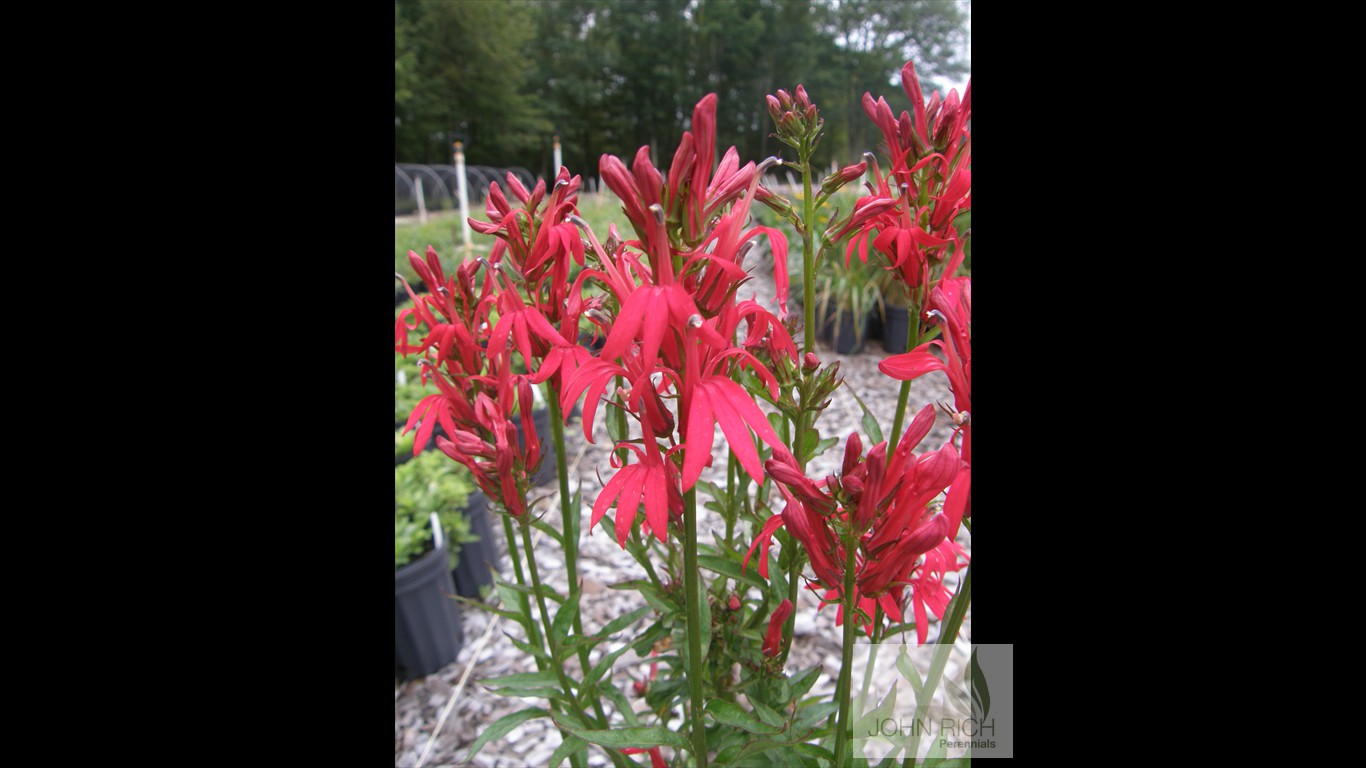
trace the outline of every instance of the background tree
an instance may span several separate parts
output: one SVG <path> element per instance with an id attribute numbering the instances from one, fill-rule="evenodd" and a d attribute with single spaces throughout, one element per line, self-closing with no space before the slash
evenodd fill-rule
<path id="1" fill-rule="evenodd" d="M 960 57 L 967 7 L 945 0 L 522 0 L 511 2 L 397 0 L 395 20 L 395 74 L 396 160 L 408 162 L 450 163 L 450 141 L 459 134 L 469 142 L 471 163 L 523 166 L 547 179 L 551 174 L 551 134 L 562 136 L 564 163 L 574 172 L 594 177 L 603 152 L 629 158 L 640 145 L 651 145 L 653 162 L 666 168 L 671 159 L 658 151 L 676 146 L 697 101 L 708 92 L 718 92 L 718 153 L 733 144 L 746 162 L 786 149 L 772 139 L 764 95 L 802 83 L 827 118 L 826 138 L 814 159 L 820 165 L 855 162 L 863 151 L 876 149 L 879 138 L 860 107 L 864 91 L 887 96 L 897 111 L 906 107 L 897 83 L 900 66 L 913 59 L 927 92 L 966 73 Z"/>

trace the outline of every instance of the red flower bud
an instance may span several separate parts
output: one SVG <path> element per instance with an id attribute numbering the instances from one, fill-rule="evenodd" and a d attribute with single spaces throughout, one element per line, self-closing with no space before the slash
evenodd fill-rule
<path id="1" fill-rule="evenodd" d="M 770 619 L 768 629 L 762 649 L 764 655 L 770 657 L 776 656 L 781 649 L 782 635 L 782 629 L 783 625 L 792 611 L 793 607 L 790 600 L 784 599 L 780 605 L 773 613 Z"/>
<path id="2" fill-rule="evenodd" d="M 771 117 L 776 121 L 779 119 L 783 111 L 778 99 L 771 95 L 767 95 L 766 100 Z"/>
<path id="3" fill-rule="evenodd" d="M 808 106 L 812 106 L 803 85 L 799 84 L 796 89 L 795 98 L 796 105 L 799 109 L 806 110 Z"/>
<path id="4" fill-rule="evenodd" d="M 819 360 L 814 353 L 809 352 L 804 355 L 804 370 L 808 372 L 814 372 L 819 366 Z"/>
<path id="5" fill-rule="evenodd" d="M 734 611 L 738 611 L 741 607 L 741 603 L 739 599 L 736 595 L 731 595 L 729 599 L 728 606 L 729 610 Z"/>

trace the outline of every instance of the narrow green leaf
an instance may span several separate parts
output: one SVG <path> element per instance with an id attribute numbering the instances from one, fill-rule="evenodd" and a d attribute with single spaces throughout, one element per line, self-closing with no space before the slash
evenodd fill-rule
<path id="1" fill-rule="evenodd" d="M 869 437 L 871 444 L 876 445 L 884 440 L 880 425 L 876 418 L 871 412 L 851 386 L 844 389 L 851 394 L 856 400 L 862 410 L 862 414 L 861 424 L 867 436 Z"/>
<path id="2" fill-rule="evenodd" d="M 751 566 L 742 573 L 740 564 L 723 558 L 699 555 L 697 559 L 699 566 L 756 588 L 762 591 L 768 586 L 757 573 L 757 563 L 751 562 Z"/>
<path id="3" fill-rule="evenodd" d="M 564 734 L 564 739 L 552 754 L 550 758 L 549 768 L 558 768 L 566 758 L 573 754 L 587 751 L 588 743 L 582 739 L 571 734 Z"/>
<path id="4" fill-rule="evenodd" d="M 658 641 L 669 634 L 668 630 L 665 626 L 662 618 L 649 627 L 644 633 L 631 643 L 631 646 L 639 656 L 644 657 L 648 655 L 654 643 Z"/>
<path id="5" fill-rule="evenodd" d="M 805 694 L 815 683 L 822 671 L 822 667 L 818 665 L 807 669 L 797 674 L 789 680 L 793 698 L 799 697 Z"/>
<path id="6" fill-rule="evenodd" d="M 760 720 L 770 725 L 780 729 L 785 727 L 786 719 L 773 709 L 754 698 L 750 698 L 749 702 L 752 707 L 754 712 Z"/>
<path id="7" fill-rule="evenodd" d="M 564 538 L 560 532 L 543 520 L 537 519 L 533 519 L 530 524 L 535 528 L 543 532 L 551 537 L 563 547 L 564 545 Z"/>
<path id="8" fill-rule="evenodd" d="M 799 730 L 808 727 L 824 719 L 838 710 L 839 704 L 835 702 L 825 701 L 799 710 L 799 715 L 794 726 Z"/>
<path id="9" fill-rule="evenodd" d="M 819 457 L 832 446 L 839 442 L 838 438 L 832 437 L 822 439 L 818 442 L 809 458 L 812 459 Z"/>
<path id="10" fill-rule="evenodd" d="M 511 633 L 504 632 L 505 637 L 511 641 L 517 648 L 523 652 L 548 661 L 550 660 L 549 654 L 542 648 L 521 640 L 515 637 Z"/>
<path id="11" fill-rule="evenodd" d="M 786 748 L 790 746 L 790 742 L 770 741 L 754 741 L 745 745 L 735 757 L 734 761 L 738 766 L 745 758 L 764 751 L 777 748 Z"/>
<path id="12" fill-rule="evenodd" d="M 481 750 L 484 745 L 493 740 L 502 738 L 519 724 L 535 718 L 551 716 L 549 712 L 540 708 L 532 707 L 508 715 L 501 718 L 483 730 L 472 745 L 465 759 L 467 763 Z"/>
<path id="13" fill-rule="evenodd" d="M 539 594 L 558 603 L 563 603 L 565 598 L 552 589 L 547 584 L 541 583 Z M 534 596 L 538 593 L 533 587 L 509 583 L 505 585 L 507 589 L 517 592 L 524 593 L 530 596 Z"/>
<path id="14" fill-rule="evenodd" d="M 608 623 L 598 634 L 602 637 L 609 637 L 614 634 L 627 628 L 641 618 L 650 613 L 651 609 L 647 606 L 643 606 Z"/>
<path id="15" fill-rule="evenodd" d="M 811 744 L 799 742 L 792 745 L 792 750 L 827 760 L 833 763 L 834 759 L 833 751 Z"/>
<path id="16" fill-rule="evenodd" d="M 613 703 L 618 713 L 620 713 L 628 726 L 633 727 L 639 727 L 641 724 L 632 707 L 620 690 L 618 690 L 615 686 L 609 685 L 601 690 L 602 696 Z"/>
<path id="17" fill-rule="evenodd" d="M 903 646 L 903 650 L 899 654 L 896 660 L 896 666 L 902 677 L 909 682 L 914 692 L 918 697 L 923 686 L 923 682 L 918 672 L 913 665 Z"/>
<path id="18" fill-rule="evenodd" d="M 558 722 L 561 729 L 592 743 L 615 749 L 632 748 L 647 748 L 657 746 L 669 746 L 677 749 L 686 750 L 690 748 L 689 742 L 681 735 L 661 726 L 649 727 L 631 727 L 608 730 L 586 730 L 574 727 L 566 723 Z"/>
<path id="19" fill-rule="evenodd" d="M 560 607 L 552 621 L 550 631 L 555 639 L 561 643 L 568 638 L 572 628 L 572 622 L 579 612 L 579 601 L 575 592 L 571 590 L 571 597 Z"/>
<path id="20" fill-rule="evenodd" d="M 629 428 L 628 421 L 624 418 L 616 419 L 608 417 L 607 424 L 609 435 L 613 443 L 619 443 L 625 441 L 629 438 Z M 608 408 L 609 412 L 616 409 L 610 405 Z"/>
<path id="21" fill-rule="evenodd" d="M 632 649 L 630 645 L 623 645 L 623 646 L 605 655 L 598 661 L 584 678 L 584 685 L 595 683 L 610 671 L 615 661 L 627 651 Z"/>
<path id="22" fill-rule="evenodd" d="M 708 591 L 704 582 L 699 584 L 700 600 L 701 655 L 704 661 L 710 649 L 712 635 L 711 626 L 711 609 Z"/>
<path id="23" fill-rule="evenodd" d="M 714 699 L 706 704 L 705 711 L 720 723 L 739 728 L 748 732 L 763 735 L 769 735 L 779 733 L 783 730 L 781 726 L 776 727 L 763 722 L 757 717 L 737 704 L 723 699 Z"/>
<path id="24" fill-rule="evenodd" d="M 550 685 L 558 688 L 559 680 L 554 671 L 546 670 L 545 671 L 511 674 L 483 681 L 486 687 L 501 689 L 513 689 L 537 687 Z"/>

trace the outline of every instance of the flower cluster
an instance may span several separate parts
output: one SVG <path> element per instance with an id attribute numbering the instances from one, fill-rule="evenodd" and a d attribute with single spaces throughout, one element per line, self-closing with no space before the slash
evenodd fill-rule
<path id="1" fill-rule="evenodd" d="M 957 477 L 964 464 L 951 441 L 936 451 L 917 456 L 911 453 L 929 431 L 934 421 L 934 406 L 927 406 L 916 415 L 890 458 L 884 441 L 864 454 L 858 433 L 849 435 L 841 472 L 814 483 L 786 458 L 769 459 L 768 468 L 787 503 L 782 512 L 769 518 L 745 557 L 744 568 L 757 547 L 760 551 L 759 570 L 767 578 L 768 550 L 772 534 L 783 526 L 804 546 L 816 576 L 810 587 L 830 602 L 842 602 L 848 542 L 857 546 L 854 604 L 868 617 L 864 628 L 872 636 L 874 608 L 880 605 L 890 620 L 901 622 L 905 588 L 911 587 L 919 641 L 925 642 L 925 605 L 940 617 L 950 595 L 942 584 L 944 573 L 967 566 L 957 558 L 965 552 L 952 540 L 961 499 L 951 491 L 941 514 L 931 503 Z M 842 606 L 836 624 L 845 620 Z"/>
<path id="2" fill-rule="evenodd" d="M 447 278 L 435 251 L 428 247 L 425 259 L 410 251 L 410 262 L 429 292 L 417 296 L 403 279 L 414 306 L 399 313 L 395 328 L 395 348 L 400 354 L 420 354 L 423 383 L 431 381 L 440 391 L 419 401 L 403 431 L 416 428 L 415 453 L 425 446 L 439 424 L 444 433 L 436 438 L 437 448 L 469 468 L 481 489 L 515 516 L 524 514 L 526 493 L 543 458 L 542 441 L 531 418 L 521 419 L 521 435 L 513 419 L 515 409 L 530 415 L 534 406 L 533 386 L 552 376 L 567 377 L 592 356 L 577 343 L 577 326 L 584 302 L 569 300 L 568 265 L 571 257 L 583 263 L 583 248 L 576 229 L 561 220 L 575 210 L 579 180 L 563 170 L 548 198 L 544 181 L 529 191 L 509 172 L 507 185 L 521 207 L 511 205 L 496 181 L 490 187 L 486 209 L 491 222 L 470 221 L 481 232 L 499 237 L 488 260 L 466 262 Z M 425 325 L 422 341 L 410 344 L 411 333 Z M 516 371 L 518 355 L 523 372 Z"/>
<path id="3" fill-rule="evenodd" d="M 590 318 L 608 334 L 599 356 L 581 365 L 566 381 L 560 396 L 565 409 L 585 394 L 583 433 L 590 442 L 598 402 L 615 376 L 626 382 L 609 402 L 639 424 L 641 441 L 621 443 L 638 461 L 619 468 L 594 504 L 590 529 L 616 503 L 616 537 L 624 547 L 643 499 L 647 530 L 662 542 L 668 539 L 668 521 L 682 515 L 682 493 L 692 488 L 711 461 L 715 426 L 719 425 L 742 467 L 757 483 L 763 483 L 763 469 L 750 430 L 780 455 L 788 451 L 749 392 L 732 377 L 737 368 L 749 368 L 775 399 L 778 395 L 775 376 L 756 355 L 797 357 L 797 349 L 778 318 L 753 300 L 737 300 L 738 290 L 748 276 L 741 264 L 756 237 L 767 234 L 773 247 L 780 302 L 785 309 L 786 277 L 786 240 L 778 230 L 760 226 L 744 229 L 763 171 L 769 164 L 739 166 L 734 146 L 727 151 L 713 174 L 711 164 L 715 132 L 715 94 L 702 98 L 694 112 L 693 130 L 685 133 L 667 177 L 659 175 L 642 146 L 629 173 L 617 157 L 603 156 L 600 167 L 605 183 L 622 199 L 625 212 L 640 239 L 603 245 L 585 225 L 589 251 L 598 266 L 585 269 L 579 280 L 597 280 L 612 300 Z M 734 342 L 740 322 L 748 321 L 749 333 L 739 345 Z"/>

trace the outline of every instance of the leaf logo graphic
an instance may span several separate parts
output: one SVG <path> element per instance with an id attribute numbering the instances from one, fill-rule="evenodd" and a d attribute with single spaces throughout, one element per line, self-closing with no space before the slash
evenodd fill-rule
<path id="1" fill-rule="evenodd" d="M 990 701 L 986 678 L 982 671 L 978 660 L 977 649 L 974 647 L 970 661 L 972 672 L 972 698 L 975 720 L 980 723 L 986 718 L 989 712 Z"/>

